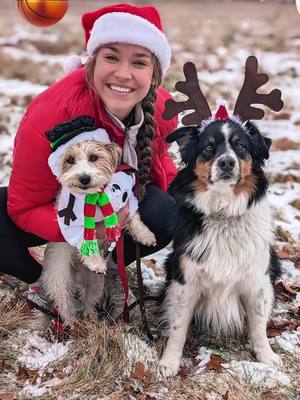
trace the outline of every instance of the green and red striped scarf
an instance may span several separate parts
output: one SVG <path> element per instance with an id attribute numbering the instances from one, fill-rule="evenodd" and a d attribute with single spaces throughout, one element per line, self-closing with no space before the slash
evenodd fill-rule
<path id="1" fill-rule="evenodd" d="M 84 239 L 80 251 L 84 256 L 89 256 L 95 254 L 99 254 L 100 252 L 96 236 L 96 223 L 95 221 L 96 207 L 99 206 L 104 218 L 104 223 L 106 230 L 106 237 L 107 241 L 112 242 L 117 242 L 121 235 L 121 229 L 118 222 L 118 218 L 110 202 L 108 195 L 104 192 L 100 192 L 95 194 L 89 194 L 85 196 L 84 207 Z"/>

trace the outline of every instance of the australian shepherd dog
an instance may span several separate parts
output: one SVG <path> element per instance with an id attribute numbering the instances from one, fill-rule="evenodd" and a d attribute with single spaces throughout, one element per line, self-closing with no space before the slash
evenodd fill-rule
<path id="1" fill-rule="evenodd" d="M 177 205 L 173 221 L 174 247 L 165 264 L 167 279 L 164 295 L 164 314 L 168 324 L 168 342 L 160 362 L 161 371 L 166 376 L 175 376 L 179 369 L 182 352 L 190 322 L 195 317 L 201 320 L 208 331 L 224 335 L 242 332 L 247 321 L 249 339 L 257 360 L 268 364 L 280 364 L 280 358 L 271 349 L 266 334 L 266 326 L 271 312 L 274 299 L 274 281 L 280 274 L 280 264 L 272 246 L 273 236 L 271 211 L 267 199 L 268 182 L 263 170 L 264 162 L 268 159 L 271 140 L 262 136 L 255 124 L 249 121 L 243 124 L 234 117 L 227 120 L 207 120 L 199 127 L 182 127 L 168 136 L 168 142 L 177 141 L 185 167 L 179 172 L 170 189 L 176 200 Z"/>

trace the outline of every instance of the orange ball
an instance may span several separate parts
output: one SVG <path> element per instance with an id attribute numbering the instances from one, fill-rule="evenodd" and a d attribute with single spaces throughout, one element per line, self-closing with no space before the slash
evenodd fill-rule
<path id="1" fill-rule="evenodd" d="M 68 8 L 68 0 L 16 0 L 18 10 L 23 17 L 29 22 L 34 25 L 44 27 L 49 26 L 55 24 L 62 19 L 66 12 Z"/>

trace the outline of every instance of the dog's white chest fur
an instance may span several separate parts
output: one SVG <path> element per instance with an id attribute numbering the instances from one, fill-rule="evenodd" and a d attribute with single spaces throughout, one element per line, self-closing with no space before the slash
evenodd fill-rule
<path id="1" fill-rule="evenodd" d="M 227 218 L 210 216 L 206 219 L 204 229 L 201 234 L 196 234 L 187 247 L 187 251 L 190 251 L 193 259 L 197 259 L 201 256 L 200 262 L 193 266 L 190 272 L 185 272 L 192 275 L 202 275 L 202 270 L 208 275 L 210 280 L 217 282 L 225 281 L 228 285 L 228 280 L 233 283 L 237 282 L 241 279 L 249 272 L 253 273 L 255 268 L 266 270 L 269 260 L 269 250 L 273 237 L 271 222 L 271 215 L 269 206 L 265 200 L 249 209 L 242 215 L 238 217 L 231 217 Z"/>
<path id="2" fill-rule="evenodd" d="M 213 216 L 207 218 L 203 231 L 195 236 L 186 248 L 186 254 L 182 258 L 181 266 L 183 267 L 185 283 L 190 286 L 195 296 L 199 297 L 198 312 L 207 324 L 213 327 L 216 332 L 225 328 L 228 330 L 242 329 L 243 319 L 243 311 L 239 297 L 248 285 L 256 285 L 262 278 L 268 268 L 270 256 L 270 247 L 273 237 L 270 207 L 265 199 L 249 209 L 241 216 L 228 218 Z"/>

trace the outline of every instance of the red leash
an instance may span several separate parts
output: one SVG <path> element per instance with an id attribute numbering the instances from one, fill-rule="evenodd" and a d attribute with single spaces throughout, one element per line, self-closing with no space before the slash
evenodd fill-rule
<path id="1" fill-rule="evenodd" d="M 130 321 L 129 320 L 128 299 L 128 294 L 129 290 L 128 285 L 128 281 L 126 269 L 124 261 L 124 231 L 122 230 L 121 236 L 117 242 L 116 244 L 117 256 L 117 262 L 118 272 L 123 286 L 124 292 L 124 299 L 123 320 L 126 322 Z"/>

